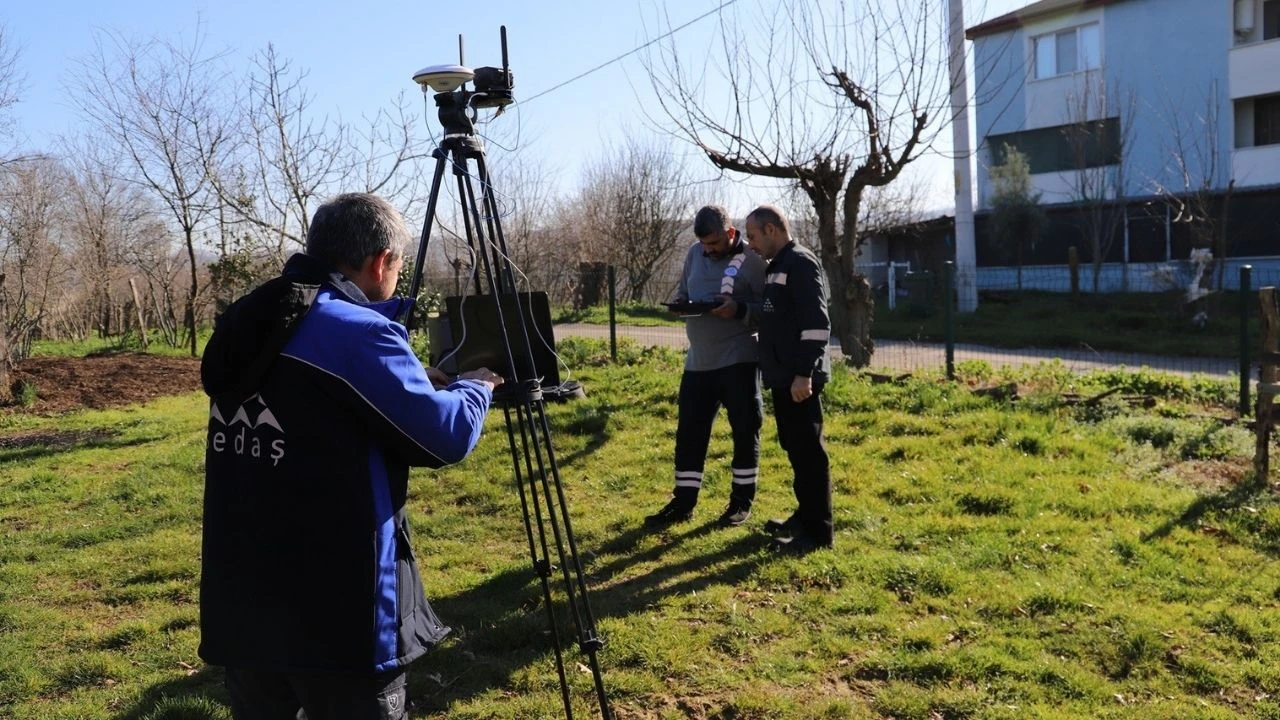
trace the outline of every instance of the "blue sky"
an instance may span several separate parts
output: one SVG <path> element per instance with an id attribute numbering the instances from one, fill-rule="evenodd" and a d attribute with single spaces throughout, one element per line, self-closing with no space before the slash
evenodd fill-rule
<path id="1" fill-rule="evenodd" d="M 96 30 L 115 30 L 127 37 L 191 39 L 202 23 L 209 48 L 228 50 L 232 66 L 241 69 L 252 55 L 272 42 L 279 56 L 309 71 L 308 86 L 315 96 L 313 109 L 351 121 L 374 114 L 401 90 L 420 103 L 412 73 L 427 65 L 457 62 L 459 33 L 463 36 L 467 66 L 500 65 L 499 25 L 507 25 L 517 98 L 534 98 L 495 122 L 518 124 L 520 146 L 544 160 L 552 171 L 573 179 L 582 161 L 596 156 L 622 132 L 649 133 L 639 104 L 648 92 L 648 81 L 638 56 L 633 56 L 543 96 L 537 94 L 640 45 L 661 31 L 654 19 L 665 11 L 674 27 L 719 6 L 723 0 L 688 0 L 663 4 L 655 0 L 503 0 L 413 3 L 394 0 L 360 4 L 330 0 L 288 3 L 238 1 L 128 0 L 119 3 L 38 0 L 7 3 L 0 16 L 9 38 L 20 47 L 20 69 L 27 82 L 15 115 L 28 149 L 47 149 L 59 133 L 74 133 L 78 121 L 66 92 L 76 59 L 90 53 Z M 924 158 L 916 172 L 933 179 L 932 205 L 950 204 L 950 160 Z M 968 0 L 966 24 L 971 25 L 1026 4 L 1023 0 Z M 709 42 L 716 27 L 712 16 L 675 34 L 678 47 L 698 47 Z M 771 5 L 778 0 L 737 0 L 743 4 Z M 436 129 L 433 117 L 423 120 Z"/>

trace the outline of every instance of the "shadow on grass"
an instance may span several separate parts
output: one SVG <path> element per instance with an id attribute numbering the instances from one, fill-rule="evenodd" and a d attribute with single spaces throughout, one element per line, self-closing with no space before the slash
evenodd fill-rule
<path id="1" fill-rule="evenodd" d="M 586 669 L 590 656 L 579 648 L 579 635 L 565 599 L 565 578 L 558 566 L 548 579 L 553 599 L 549 613 L 542 583 L 531 563 L 491 575 L 482 582 L 452 595 L 431 597 L 432 604 L 454 633 L 411 667 L 407 676 L 412 718 L 446 717 L 467 701 L 498 689 L 557 686 L 559 681 L 553 662 L 554 636 L 559 638 L 565 669 L 577 703 L 594 694 Z M 744 534 L 707 553 L 691 555 L 677 562 L 657 562 L 677 546 L 722 530 L 713 522 L 659 531 L 662 542 L 638 552 L 641 541 L 655 531 L 632 527 L 594 548 L 578 547 L 581 558 L 610 557 L 606 562 L 584 561 L 589 594 L 578 597 L 580 613 L 589 612 L 597 627 L 601 619 L 636 614 L 668 597 L 688 595 L 718 584 L 742 582 L 769 560 L 758 552 L 769 540 L 761 534 Z M 221 668 L 205 668 L 191 676 L 151 686 L 134 706 L 115 716 L 117 720 L 228 720 Z M 647 572 L 610 585 L 608 580 L 638 563 L 655 563 Z M 610 693 L 608 645 L 600 654 L 604 687 Z"/>
<path id="2" fill-rule="evenodd" d="M 1249 478 L 1230 490 L 1197 498 L 1178 516 L 1168 521 L 1142 536 L 1144 542 L 1164 538 L 1177 528 L 1183 528 L 1194 531 L 1202 529 L 1205 518 L 1215 513 L 1239 510 L 1255 500 L 1267 490 L 1266 485 Z M 1273 556 L 1280 556 L 1280 544 L 1255 537 L 1250 544 L 1259 550 Z"/>
<path id="3" fill-rule="evenodd" d="M 114 720 L 230 720 L 229 702 L 223 683 L 223 672 L 220 668 L 204 667 L 190 675 L 154 685 L 146 689 L 136 703 L 114 716 Z"/>
<path id="4" fill-rule="evenodd" d="M 32 433 L 5 437 L 0 437 L 0 464 L 14 461 L 25 462 L 47 457 L 51 457 L 77 450 L 94 448 L 105 449 L 117 449 L 138 446 L 157 441 L 164 440 L 163 436 L 140 436 L 120 439 L 118 431 L 107 429 L 95 429 L 84 431 L 59 431 Z"/>
<path id="5" fill-rule="evenodd" d="M 524 672 L 543 673 L 546 684 L 559 682 L 548 651 L 553 648 L 552 625 L 560 639 L 566 671 L 577 692 L 584 692 L 583 668 L 588 664 L 588 655 L 577 647 L 577 631 L 564 598 L 565 580 L 559 569 L 548 579 L 553 595 L 553 610 L 548 614 L 541 582 L 531 567 L 504 571 L 459 594 L 431 599 L 434 607 L 456 628 L 453 638 L 429 654 L 410 671 L 409 690 L 418 711 L 441 714 L 472 697 L 496 688 L 517 686 L 512 677 Z M 683 532 L 662 531 L 668 541 L 632 555 L 641 540 L 654 532 L 640 527 L 625 531 L 592 551 L 594 556 L 617 555 L 616 559 L 586 566 L 588 596 L 578 600 L 581 613 L 589 610 L 597 625 L 602 618 L 629 616 L 648 608 L 666 597 L 688 595 L 722 583 L 734 584 L 748 578 L 766 559 L 757 552 L 769 539 L 761 535 L 745 535 L 709 553 L 692 556 L 679 562 L 661 563 L 642 575 L 600 588 L 606 580 L 630 566 L 663 558 L 677 544 L 687 542 L 719 530 L 712 521 Z M 608 646 L 601 655 L 605 688 L 609 691 Z"/>

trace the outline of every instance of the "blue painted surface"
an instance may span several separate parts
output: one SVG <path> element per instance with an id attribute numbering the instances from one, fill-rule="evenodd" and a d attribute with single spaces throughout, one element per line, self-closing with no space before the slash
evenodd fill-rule
<path id="1" fill-rule="evenodd" d="M 1232 42 L 1232 4 L 1191 0 L 1132 0 L 1105 5 L 1102 9 L 1103 74 L 1117 108 L 1131 106 L 1126 99 L 1132 92 L 1132 126 L 1124 193 L 1128 195 L 1158 194 L 1161 187 L 1180 192 L 1184 186 L 1174 155 L 1178 127 L 1187 142 L 1209 145 L 1201 119 L 1207 116 L 1210 99 L 1216 97 L 1217 122 L 1216 171 L 1209 168 L 1212 152 L 1189 149 L 1186 153 L 1194 179 L 1211 176 L 1214 188 L 1225 187 L 1230 173 L 1233 114 L 1228 92 L 1228 57 Z M 976 133 L 980 149 L 988 135 L 1027 130 L 1024 94 L 1029 73 L 1028 45 L 1022 28 L 974 39 Z M 978 181 L 979 197 L 986 197 L 990 181 L 981 161 L 989 157 L 984 149 L 979 154 Z"/>

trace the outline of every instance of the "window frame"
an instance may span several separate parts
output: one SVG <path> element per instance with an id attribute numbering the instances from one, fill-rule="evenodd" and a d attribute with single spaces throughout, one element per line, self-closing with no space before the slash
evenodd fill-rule
<path id="1" fill-rule="evenodd" d="M 1262 18 L 1261 37 L 1262 41 L 1266 41 L 1280 39 L 1280 0 L 1263 0 L 1262 5 Z"/>
<path id="2" fill-rule="evenodd" d="M 1254 140 L 1253 147 L 1259 147 L 1280 145 L 1280 94 L 1255 98 L 1253 103 L 1254 123 Z"/>
<path id="3" fill-rule="evenodd" d="M 1046 80 L 1101 69 L 1103 65 L 1101 23 L 1095 20 L 1089 22 L 1044 33 L 1031 38 L 1032 80 Z M 1059 48 L 1060 36 L 1071 34 L 1074 40 L 1074 68 L 1066 71 L 1059 71 Z M 1085 29 L 1094 28 L 1096 37 L 1096 46 L 1088 52 L 1085 47 Z M 1043 60 L 1053 60 L 1053 71 L 1047 74 L 1042 72 Z M 1093 66 L 1085 64 L 1090 60 L 1095 61 Z M 1042 41 L 1045 45 L 1042 53 Z"/>

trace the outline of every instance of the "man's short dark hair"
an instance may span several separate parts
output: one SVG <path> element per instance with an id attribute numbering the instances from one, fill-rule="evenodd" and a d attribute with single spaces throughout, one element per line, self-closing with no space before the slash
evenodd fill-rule
<path id="1" fill-rule="evenodd" d="M 408 233 L 401 215 L 388 201 L 376 195 L 365 193 L 349 193 L 340 195 L 325 203 L 315 212 L 307 234 L 306 253 L 339 268 L 361 268 L 365 259 L 384 249 L 390 249 L 394 257 L 402 256 L 408 243 Z"/>
<path id="2" fill-rule="evenodd" d="M 693 231 L 695 236 L 701 238 L 706 237 L 715 233 L 725 232 L 731 225 L 728 213 L 723 207 L 716 205 L 707 205 L 698 210 L 694 218 Z"/>
<path id="3" fill-rule="evenodd" d="M 753 221 L 761 225 L 768 223 L 776 226 L 782 230 L 790 237 L 790 231 L 789 224 L 782 212 L 778 207 L 771 205 L 761 205 L 749 213 L 747 217 L 747 221 Z"/>

